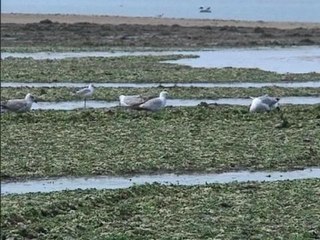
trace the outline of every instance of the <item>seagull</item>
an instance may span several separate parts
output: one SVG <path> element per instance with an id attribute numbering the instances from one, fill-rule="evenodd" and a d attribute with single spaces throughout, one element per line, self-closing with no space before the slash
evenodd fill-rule
<path id="1" fill-rule="evenodd" d="M 119 98 L 120 106 L 131 108 L 137 107 L 143 103 L 150 99 L 151 98 L 147 98 L 140 95 L 120 95 Z"/>
<path id="2" fill-rule="evenodd" d="M 140 109 L 152 111 L 157 111 L 165 107 L 166 103 L 166 98 L 168 94 L 166 91 L 162 91 L 159 96 L 160 97 L 150 99 L 143 103 L 138 106 L 138 109 Z"/>
<path id="3" fill-rule="evenodd" d="M 88 97 L 92 96 L 94 92 L 94 88 L 93 84 L 89 84 L 89 86 L 79 90 L 75 93 L 78 95 L 84 97 L 84 108 L 86 108 L 86 101 L 87 97 Z"/>
<path id="4" fill-rule="evenodd" d="M 2 102 L 1 103 L 1 111 L 5 110 L 15 112 L 25 112 L 30 111 L 30 110 L 32 106 L 33 102 L 36 102 L 35 97 L 29 93 L 24 97 L 26 98 L 22 99 L 14 99 Z"/>
<path id="5" fill-rule="evenodd" d="M 280 98 L 271 97 L 267 95 L 264 95 L 256 98 L 250 97 L 252 100 L 249 111 L 252 112 L 262 112 L 271 111 L 272 108 L 277 107 L 278 110 L 280 110 L 278 103 L 280 99 Z"/>

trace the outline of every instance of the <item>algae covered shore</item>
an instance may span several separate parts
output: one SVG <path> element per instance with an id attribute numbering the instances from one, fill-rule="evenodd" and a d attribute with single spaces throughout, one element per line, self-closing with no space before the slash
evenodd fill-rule
<path id="1" fill-rule="evenodd" d="M 320 235 L 320 212 L 319 207 L 320 181 L 316 179 L 267 183 L 255 183 L 196 186 L 192 187 L 151 185 L 136 186 L 129 189 L 117 190 L 84 190 L 68 191 L 46 194 L 35 194 L 13 195 L 2 197 L 1 225 L 3 238 L 72 239 L 205 239 L 211 238 L 234 239 L 259 239 L 263 238 L 278 239 L 318 239 Z"/>
<path id="2" fill-rule="evenodd" d="M 305 106 L 285 106 L 280 113 L 275 111 L 268 114 L 250 114 L 246 107 L 215 106 L 211 107 L 177 108 L 169 108 L 157 113 L 151 114 L 144 112 L 132 112 L 119 109 L 111 110 L 47 111 L 36 111 L 19 115 L 13 114 L 4 114 L 1 118 L 2 152 L 2 179 L 55 176 L 80 176 L 102 174 L 120 175 L 131 173 L 206 171 L 221 171 L 241 169 L 289 169 L 302 168 L 306 166 L 319 166 L 320 153 L 319 106 Z M 281 128 L 283 122 L 285 117 L 286 124 Z"/>
<path id="3" fill-rule="evenodd" d="M 159 173 L 213 173 L 244 170 L 289 170 L 320 166 L 320 105 L 284 105 L 280 111 L 258 114 L 248 112 L 248 107 L 219 105 L 192 107 L 167 107 L 158 112 L 133 111 L 117 107 L 110 109 L 83 109 L 68 111 L 51 111 L 33 110 L 22 114 L 11 113 L 1 114 L 1 181 L 10 182 L 52 177 L 91 176 L 107 175 L 112 176 Z M 13 194 L 1 196 L 1 239 L 8 239 L 240 239 L 320 239 L 320 179 L 305 180 L 212 184 L 193 186 L 147 184 L 126 189 L 108 190 L 89 189 L 46 193 Z M 1 14 L 1 51 L 18 52 L 57 51 L 168 50 L 190 50 L 220 47 L 295 46 L 320 45 L 320 24 L 276 23 L 229 21 L 194 21 L 186 19 L 151 19 L 93 16 L 53 15 Z M 31 58 L 12 58 L 1 59 L 1 82 L 28 82 L 53 83 L 57 82 L 134 83 L 270 82 L 319 81 L 320 73 L 280 74 L 253 68 L 195 68 L 163 62 L 187 57 L 180 55 L 160 56 L 91 57 L 56 60 L 35 60 Z M 167 90 L 172 98 L 190 99 L 257 96 L 267 94 L 278 97 L 293 96 L 320 96 L 319 88 L 290 88 L 274 87 L 252 88 L 184 88 L 180 87 L 164 88 L 160 86 L 156 88 L 96 88 L 92 100 L 117 100 L 120 94 L 158 95 L 161 90 Z M 40 101 L 68 101 L 77 99 L 72 88 L 23 88 L 1 88 L 1 100 L 24 97 L 30 91 Z M 99 22 L 79 22 L 78 19 L 94 19 Z"/>

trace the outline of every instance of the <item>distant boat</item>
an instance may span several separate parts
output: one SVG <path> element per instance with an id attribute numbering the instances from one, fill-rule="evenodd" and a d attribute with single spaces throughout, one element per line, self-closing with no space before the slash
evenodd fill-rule
<path id="1" fill-rule="evenodd" d="M 198 8 L 200 9 L 200 13 L 211 13 L 211 7 L 207 7 L 206 9 L 203 7 Z"/>

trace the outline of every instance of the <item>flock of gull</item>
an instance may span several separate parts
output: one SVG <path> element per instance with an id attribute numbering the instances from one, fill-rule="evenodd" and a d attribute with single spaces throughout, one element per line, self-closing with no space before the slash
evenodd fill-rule
<path id="1" fill-rule="evenodd" d="M 159 95 L 159 97 L 145 97 L 141 95 L 123 95 L 119 96 L 119 100 L 120 106 L 128 108 L 137 110 L 156 111 L 160 110 L 166 106 L 166 100 L 169 93 L 163 90 Z M 33 102 L 36 102 L 36 98 L 28 92 L 24 99 L 13 99 L 6 101 L 1 102 L 1 112 L 26 112 L 31 110 Z M 252 97 L 252 102 L 249 109 L 250 112 L 266 112 L 270 111 L 274 108 L 279 108 L 279 98 L 271 97 L 267 95 L 265 95 L 258 97 Z M 94 92 L 94 88 L 93 84 L 89 84 L 89 86 L 79 90 L 75 94 L 84 99 L 84 108 L 86 108 L 86 104 L 87 98 L 91 97 Z"/>

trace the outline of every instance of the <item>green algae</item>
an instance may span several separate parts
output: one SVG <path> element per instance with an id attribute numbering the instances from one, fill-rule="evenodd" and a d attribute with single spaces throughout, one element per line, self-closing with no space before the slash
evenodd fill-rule
<path id="1" fill-rule="evenodd" d="M 272 112 L 268 114 L 249 114 L 247 107 L 213 106 L 214 107 L 174 108 L 168 108 L 156 113 L 128 111 L 120 109 L 108 110 L 48 111 L 34 111 L 23 114 L 4 114 L 1 118 L 1 156 L 2 178 L 22 178 L 56 176 L 78 176 L 107 174 L 116 175 L 138 173 L 165 172 L 193 172 L 202 171 L 215 172 L 242 169 L 256 170 L 261 169 L 282 170 L 300 168 L 311 166 L 319 166 L 320 153 L 319 106 L 284 106 L 280 112 Z"/>
<path id="2" fill-rule="evenodd" d="M 6 239 L 29 239 L 33 238 L 40 239 L 318 239 L 320 235 L 320 180 L 300 180 L 269 183 L 217 184 L 190 187 L 178 186 L 164 186 L 157 184 L 137 186 L 121 190 L 86 190 L 66 191 L 47 194 L 32 194 L 3 196 L 1 216 L 2 237 Z"/>
<path id="3" fill-rule="evenodd" d="M 187 82 L 262 82 L 291 81 L 299 81 L 320 80 L 320 73 L 290 74 L 280 74 L 257 69 L 233 68 L 193 68 L 175 64 L 163 63 L 163 61 L 184 58 L 189 56 L 176 55 L 172 56 L 140 56 L 101 58 L 102 57 L 80 58 L 74 58 L 59 60 L 34 60 L 30 58 L 25 59 L 9 58 L 1 61 L 1 81 L 10 82 L 10 81 L 17 82 L 114 82 L 143 83 L 153 82 L 158 83 L 174 82 L 178 83 Z M 188 57 L 195 57 L 191 55 Z"/>

